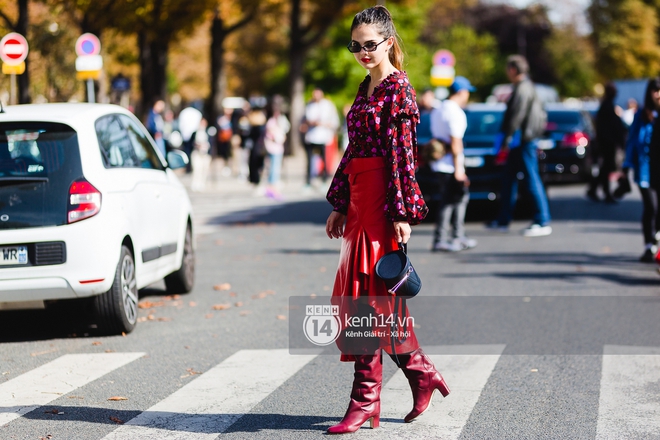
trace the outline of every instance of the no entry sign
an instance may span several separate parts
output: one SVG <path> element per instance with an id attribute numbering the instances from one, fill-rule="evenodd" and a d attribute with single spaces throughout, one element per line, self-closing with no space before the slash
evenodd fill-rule
<path id="1" fill-rule="evenodd" d="M 27 41 L 21 34 L 15 33 L 10 33 L 0 40 L 0 59 L 6 64 L 14 66 L 19 65 L 27 58 L 29 48 Z"/>

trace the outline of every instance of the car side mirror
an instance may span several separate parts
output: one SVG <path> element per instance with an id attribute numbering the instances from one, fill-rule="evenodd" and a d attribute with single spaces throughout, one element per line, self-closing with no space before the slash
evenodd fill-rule
<path id="1" fill-rule="evenodd" d="M 189 162 L 187 155 L 183 152 L 178 150 L 172 150 L 167 153 L 167 157 L 168 167 L 173 170 L 185 167 Z"/>

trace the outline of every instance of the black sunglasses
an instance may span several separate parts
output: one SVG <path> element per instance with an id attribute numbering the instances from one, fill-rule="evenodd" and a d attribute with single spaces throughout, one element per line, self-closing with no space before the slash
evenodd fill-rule
<path id="1" fill-rule="evenodd" d="M 358 42 L 352 41 L 347 45 L 347 49 L 352 53 L 359 53 L 363 48 L 367 53 L 376 51 L 377 47 L 381 44 L 390 38 L 386 38 L 378 43 L 373 42 L 369 42 L 362 47 Z"/>

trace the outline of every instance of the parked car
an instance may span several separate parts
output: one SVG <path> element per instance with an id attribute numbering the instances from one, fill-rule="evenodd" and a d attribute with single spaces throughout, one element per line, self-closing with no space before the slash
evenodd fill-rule
<path id="1" fill-rule="evenodd" d="M 591 177 L 592 156 L 591 152 L 592 144 L 595 136 L 595 132 L 590 113 L 584 109 L 568 107 L 561 105 L 546 105 L 547 115 L 548 115 L 547 130 L 543 138 L 538 141 L 539 153 L 539 166 L 542 177 L 546 183 L 587 182 Z"/>
<path id="2" fill-rule="evenodd" d="M 498 199 L 505 165 L 497 161 L 495 143 L 495 139 L 500 129 L 505 109 L 505 104 L 480 104 L 476 103 L 467 105 L 465 111 L 467 118 L 467 128 L 464 138 L 464 149 L 466 173 L 470 181 L 470 199 L 475 201 L 482 200 L 494 201 Z"/>
<path id="3" fill-rule="evenodd" d="M 90 306 L 99 329 L 105 333 L 131 332 L 137 321 L 138 289 L 163 279 L 169 293 L 184 293 L 193 290 L 195 268 L 191 205 L 186 191 L 172 170 L 186 165 L 187 159 L 182 152 L 172 151 L 164 159 L 144 127 L 133 114 L 118 106 L 97 104 L 40 104 L 7 107 L 0 115 L 0 303 L 27 305 L 43 302 L 47 307 L 66 300 L 83 299 Z"/>

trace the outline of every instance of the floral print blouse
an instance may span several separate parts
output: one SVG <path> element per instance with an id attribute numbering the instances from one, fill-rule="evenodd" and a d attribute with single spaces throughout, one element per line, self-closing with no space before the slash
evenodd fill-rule
<path id="1" fill-rule="evenodd" d="M 376 87 L 370 97 L 367 96 L 370 79 L 369 74 L 360 85 L 356 98 L 347 116 L 347 124 L 349 144 L 336 172 L 327 195 L 328 200 L 336 211 L 347 215 L 350 193 L 348 178 L 344 171 L 351 158 L 386 157 L 388 170 L 391 169 L 391 178 L 388 185 L 384 213 L 390 221 L 406 221 L 412 225 L 419 224 L 429 212 L 415 177 L 417 150 L 416 126 L 419 119 L 419 112 L 416 102 L 415 92 L 405 72 L 399 71 L 391 74 Z"/>

